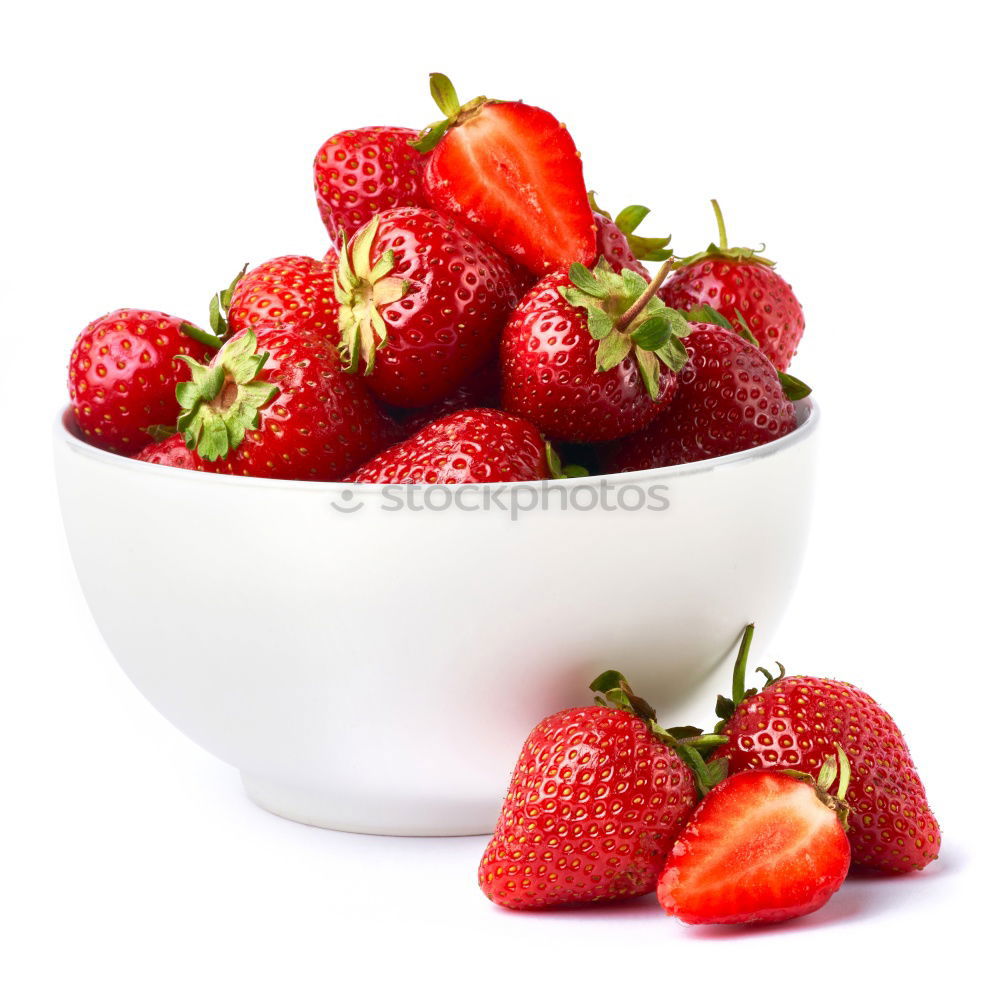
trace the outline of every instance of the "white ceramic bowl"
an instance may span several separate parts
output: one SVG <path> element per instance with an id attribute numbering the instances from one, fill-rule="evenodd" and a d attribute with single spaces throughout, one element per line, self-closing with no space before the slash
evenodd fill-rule
<path id="1" fill-rule="evenodd" d="M 239 769 L 250 798 L 275 813 L 310 824 L 358 832 L 433 835 L 487 833 L 492 829 L 519 747 L 534 724 L 552 711 L 589 701 L 588 683 L 604 668 L 618 667 L 656 708 L 666 713 L 728 655 L 745 622 L 754 620 L 766 635 L 774 629 L 793 591 L 808 529 L 818 413 L 810 401 L 799 404 L 799 428 L 776 442 L 731 456 L 672 468 L 568 481 L 492 486 L 406 488 L 243 479 L 156 466 L 104 453 L 78 438 L 68 412 L 56 424 L 56 474 L 69 544 L 89 606 L 111 650 L 136 686 L 166 718 L 210 752 Z"/>

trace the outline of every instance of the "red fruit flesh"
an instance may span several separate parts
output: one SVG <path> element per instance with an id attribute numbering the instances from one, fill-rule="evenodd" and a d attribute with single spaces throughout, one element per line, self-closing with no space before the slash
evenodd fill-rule
<path id="1" fill-rule="evenodd" d="M 738 312 L 746 319 L 761 349 L 780 372 L 787 368 L 802 336 L 805 325 L 802 309 L 790 286 L 771 266 L 751 261 L 739 261 L 726 258 L 708 258 L 678 269 L 666 281 L 660 291 L 661 298 L 668 305 L 682 311 L 690 310 L 702 303 L 717 310 L 730 322 L 734 330 L 742 330 Z"/>
<path id="2" fill-rule="evenodd" d="M 341 229 L 349 237 L 374 215 L 395 208 L 427 205 L 423 179 L 425 157 L 409 144 L 419 136 L 414 130 L 394 127 L 369 127 L 338 133 L 326 141 L 316 154 L 314 165 L 314 184 L 319 211 L 331 239 L 337 243 Z"/>
<path id="3" fill-rule="evenodd" d="M 460 411 L 476 408 L 498 409 L 500 401 L 500 383 L 498 366 L 492 362 L 475 373 L 441 401 L 430 406 L 411 410 L 399 409 L 391 411 L 400 429 L 402 437 L 409 437 L 431 422 Z"/>
<path id="4" fill-rule="evenodd" d="M 677 376 L 665 365 L 660 368 L 659 399 L 653 400 L 644 385 L 633 354 L 627 357 L 618 365 L 605 373 L 596 371 L 598 343 L 589 331 L 586 312 L 567 303 L 559 289 L 570 284 L 567 270 L 561 270 L 542 279 L 519 304 L 509 318 L 501 340 L 502 408 L 530 420 L 551 438 L 561 441 L 583 443 L 613 440 L 637 431 L 670 405 L 677 387 Z"/>
<path id="5" fill-rule="evenodd" d="M 539 276 L 576 261 L 589 266 L 596 256 L 594 217 L 588 201 L 579 154 L 567 130 L 547 111 L 517 102 L 487 103 L 462 123 L 450 129 L 429 155 L 424 179 L 429 198 L 436 207 L 457 217 L 505 253 Z"/>
<path id="6" fill-rule="evenodd" d="M 480 862 L 479 885 L 490 900 L 508 908 L 523 909 L 629 898 L 651 892 L 671 847 L 697 801 L 693 776 L 674 751 L 652 735 L 644 721 L 625 711 L 597 706 L 566 710 L 546 718 L 531 731 L 519 756 L 495 832 Z"/>
<path id="7" fill-rule="evenodd" d="M 175 391 L 177 384 L 186 380 L 189 369 L 175 357 L 182 354 L 204 362 L 215 353 L 214 349 L 183 333 L 184 320 L 156 311 L 121 309 L 103 316 L 89 324 L 77 338 L 72 351 L 69 367 L 69 393 L 77 424 L 87 440 L 100 448 L 127 455 L 135 453 L 153 441 L 146 429 L 152 425 L 175 425 L 179 412 Z"/>
<path id="8" fill-rule="evenodd" d="M 677 377 L 678 387 L 672 405 L 645 428 L 610 448 L 603 467 L 605 472 L 622 472 L 681 464 L 738 452 L 784 436 L 797 426 L 795 408 L 785 395 L 775 368 L 760 350 L 737 335 L 711 324 L 697 323 L 684 341 L 690 360 Z"/>
<path id="9" fill-rule="evenodd" d="M 413 436 L 377 455 L 346 480 L 359 483 L 454 484 L 533 481 L 550 478 L 545 441 L 531 424 L 517 417 L 491 409 L 471 409 L 452 414 L 428 424 Z"/>
<path id="10" fill-rule="evenodd" d="M 848 833 L 854 865 L 887 872 L 907 872 L 922 869 L 939 855 L 940 830 L 900 729 L 886 711 L 868 694 L 845 682 L 792 675 L 778 680 L 741 703 L 721 731 L 730 741 L 713 756 L 728 758 L 730 774 L 760 768 L 789 767 L 818 777 L 824 759 L 834 753 L 839 742 L 850 761 L 851 775 L 845 799 L 851 808 Z"/>
<path id="11" fill-rule="evenodd" d="M 657 896 L 665 911 L 690 924 L 774 923 L 813 912 L 823 906 L 844 881 L 850 864 L 850 846 L 836 811 L 822 801 L 813 785 L 779 772 L 756 771 L 732 776 L 718 785 L 701 802 L 675 844 L 657 885 Z"/>

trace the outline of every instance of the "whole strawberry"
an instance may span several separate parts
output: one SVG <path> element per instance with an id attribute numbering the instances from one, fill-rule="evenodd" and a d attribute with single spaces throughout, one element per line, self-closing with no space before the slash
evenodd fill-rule
<path id="1" fill-rule="evenodd" d="M 157 311 L 120 309 L 92 321 L 77 338 L 70 358 L 68 388 L 78 427 L 90 442 L 107 450 L 127 455 L 135 453 L 154 440 L 159 425 L 173 425 L 177 419 L 176 386 L 186 378 L 186 369 L 177 356 L 181 355 L 205 362 L 221 347 L 221 340 L 179 318 Z"/>
<path id="2" fill-rule="evenodd" d="M 763 351 L 780 372 L 787 368 L 803 334 L 805 323 L 801 307 L 790 286 L 775 270 L 775 263 L 746 248 L 729 248 L 719 205 L 713 200 L 719 231 L 719 245 L 711 244 L 706 251 L 683 259 L 677 269 L 663 287 L 661 294 L 667 304 L 684 312 L 700 305 L 710 306 L 723 315 L 735 330 L 744 330 L 744 320 Z"/>
<path id="3" fill-rule="evenodd" d="M 850 809 L 848 835 L 854 865 L 886 872 L 908 872 L 921 869 L 939 856 L 940 831 L 902 734 L 890 715 L 867 694 L 846 682 L 803 676 L 769 676 L 761 691 L 745 689 L 745 675 L 753 627 L 746 627 L 734 674 L 732 698 L 719 698 L 720 734 L 728 737 L 728 743 L 715 752 L 714 759 L 727 761 L 730 774 L 758 768 L 792 768 L 818 777 L 825 759 L 841 745 L 850 762 L 851 774 L 845 797 Z"/>
<path id="4" fill-rule="evenodd" d="M 780 376 L 769 360 L 756 346 L 729 330 L 710 323 L 693 323 L 684 342 L 691 360 L 677 377 L 678 387 L 672 405 L 645 428 L 609 448 L 603 467 L 606 472 L 622 472 L 681 464 L 741 451 L 784 436 L 798 425 L 792 399 L 808 394 L 808 387 L 788 376 Z"/>
<path id="5" fill-rule="evenodd" d="M 542 908 L 562 904 L 617 900 L 652 892 L 671 848 L 698 801 L 696 780 L 688 760 L 711 782 L 698 753 L 658 725 L 649 706 L 633 694 L 619 673 L 610 670 L 595 680 L 591 687 L 604 695 L 595 706 L 567 709 L 542 720 L 530 733 L 520 753 L 493 837 L 484 852 L 479 869 L 479 885 L 491 901 L 513 909 Z"/>
<path id="6" fill-rule="evenodd" d="M 543 278 L 516 307 L 506 324 L 500 347 L 503 408 L 533 421 L 546 436 L 569 442 L 596 442 L 617 439 L 644 427 L 671 402 L 677 385 L 676 373 L 687 363 L 687 354 L 680 338 L 687 335 L 688 324 L 682 315 L 664 306 L 654 293 L 666 270 L 651 284 L 628 268 L 619 273 L 602 260 L 591 272 L 578 263 Z"/>
<path id="7" fill-rule="evenodd" d="M 325 264 L 308 256 L 289 255 L 272 259 L 238 276 L 228 290 L 219 293 L 221 310 L 217 310 L 213 301 L 212 320 L 213 329 L 223 337 L 238 334 L 249 328 L 292 327 L 305 334 L 326 339 L 333 345 L 339 344 L 338 309 L 332 274 Z M 216 318 L 222 312 L 223 329 L 216 328 Z"/>
<path id="8" fill-rule="evenodd" d="M 838 769 L 834 758 L 828 758 L 818 780 L 797 772 L 762 770 L 731 775 L 713 788 L 699 804 L 684 831 L 674 845 L 657 885 L 657 897 L 666 912 L 690 924 L 723 924 L 774 923 L 809 914 L 821 908 L 842 885 L 849 871 L 851 852 L 845 829 L 849 810 L 842 797 L 850 770 L 841 750 L 840 784 L 835 796 L 829 790 Z"/>
<path id="9" fill-rule="evenodd" d="M 595 194 L 592 190 L 588 195 L 593 212 L 596 229 L 597 258 L 603 257 L 616 272 L 625 269 L 633 270 L 648 282 L 652 278 L 641 260 L 660 261 L 668 260 L 671 255 L 667 248 L 671 237 L 661 238 L 641 237 L 634 231 L 649 213 L 649 209 L 640 205 L 631 205 L 622 210 L 614 219 L 596 204 Z"/>
<path id="10" fill-rule="evenodd" d="M 343 372 L 336 352 L 325 340 L 290 327 L 247 331 L 228 341 L 209 366 L 188 360 L 192 379 L 178 386 L 176 395 L 182 410 L 177 426 L 189 448 L 197 452 L 199 467 L 211 471 L 264 478 L 338 481 L 390 441 L 391 425 L 365 389 L 361 379 Z"/>
<path id="11" fill-rule="evenodd" d="M 533 481 L 553 477 L 548 446 L 537 430 L 526 420 L 493 409 L 479 408 L 457 412 L 429 423 L 409 438 L 372 458 L 347 479 L 351 482 L 384 483 L 454 484 Z"/>
<path id="12" fill-rule="evenodd" d="M 377 126 L 340 132 L 328 139 L 320 148 L 314 160 L 314 186 L 320 214 L 331 239 L 337 240 L 342 229 L 350 236 L 374 215 L 396 208 L 423 206 L 427 204 L 423 181 L 425 156 L 412 146 L 419 137 L 418 132 L 406 128 Z"/>
<path id="13" fill-rule="evenodd" d="M 163 465 L 191 470 L 197 470 L 203 467 L 196 453 L 188 449 L 181 434 L 175 433 L 163 440 L 151 442 L 133 457 L 139 460 L 152 464 Z"/>
<path id="14" fill-rule="evenodd" d="M 415 148 L 428 153 L 424 184 L 431 203 L 443 212 L 456 216 L 489 242 L 539 276 L 576 261 L 590 266 L 596 255 L 594 220 L 588 201 L 580 156 L 567 130 L 550 112 L 515 101 L 496 101 L 481 97 L 460 105 L 453 86 L 446 76 L 431 73 L 431 94 L 446 118 L 424 130 Z"/>
<path id="15" fill-rule="evenodd" d="M 516 301 L 511 270 L 505 258 L 464 226 L 432 209 L 404 208 L 377 215 L 351 239 L 346 251 L 338 254 L 334 274 L 342 355 L 350 371 L 364 370 L 367 386 L 380 400 L 397 407 L 422 407 L 441 401 L 486 363 L 495 351 L 501 330 Z"/>

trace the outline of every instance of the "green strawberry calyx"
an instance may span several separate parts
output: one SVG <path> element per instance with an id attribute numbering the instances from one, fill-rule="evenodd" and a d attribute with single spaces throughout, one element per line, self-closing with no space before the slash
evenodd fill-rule
<path id="1" fill-rule="evenodd" d="M 568 304 L 586 310 L 589 333 L 598 341 L 596 372 L 607 372 L 618 366 L 630 355 L 634 356 L 645 387 L 652 399 L 659 399 L 661 363 L 678 373 L 689 360 L 682 339 L 691 331 L 688 322 L 680 312 L 666 306 L 655 293 L 675 265 L 672 259 L 665 262 L 650 283 L 631 270 L 615 271 L 602 257 L 591 271 L 578 262 L 569 268 L 570 285 L 560 287 L 559 291 Z"/>
<path id="2" fill-rule="evenodd" d="M 743 630 L 733 672 L 731 697 L 719 695 L 716 704 L 716 713 L 720 720 L 715 729 L 717 734 L 732 717 L 738 706 L 768 687 L 784 678 L 786 674 L 785 667 L 778 661 L 779 673 L 774 675 L 761 666 L 756 670 L 764 676 L 765 681 L 761 688 L 746 688 L 746 675 L 750 648 L 756 627 L 749 623 Z"/>
<path id="3" fill-rule="evenodd" d="M 333 275 L 335 294 L 339 305 L 338 322 L 341 337 L 340 352 L 348 371 L 356 373 L 363 364 L 365 374 L 370 374 L 374 366 L 376 352 L 387 340 L 387 328 L 380 311 L 381 307 L 400 300 L 406 295 L 410 287 L 409 280 L 391 276 L 396 254 L 387 248 L 375 262 L 371 262 L 371 250 L 380 220 L 376 215 L 348 243 L 344 230 L 340 233 L 341 252 Z"/>
<path id="4" fill-rule="evenodd" d="M 555 480 L 586 477 L 590 475 L 589 471 L 582 466 L 574 464 L 563 465 L 560 456 L 550 442 L 546 440 L 545 445 L 547 462 L 551 478 Z"/>
<path id="5" fill-rule="evenodd" d="M 440 73 L 430 73 L 430 91 L 433 99 L 445 118 L 424 128 L 416 139 L 408 143 L 421 153 L 428 153 L 439 143 L 450 129 L 461 125 L 478 114 L 484 106 L 503 102 L 481 96 L 475 98 L 463 104 L 459 102 L 455 88 L 448 77 Z"/>
<path id="6" fill-rule="evenodd" d="M 624 676 L 616 670 L 607 670 L 598 676 L 589 687 L 595 694 L 595 702 L 603 707 L 623 710 L 643 720 L 654 737 L 675 751 L 692 772 L 699 794 L 703 796 L 727 776 L 728 760 L 723 757 L 713 761 L 705 760 L 714 750 L 728 742 L 728 738 L 717 734 L 707 734 L 694 727 L 678 727 L 664 728 L 658 723 L 656 713 L 649 703 L 634 693 Z"/>
<path id="7" fill-rule="evenodd" d="M 247 430 L 260 428 L 260 410 L 271 402 L 278 393 L 278 386 L 257 378 L 270 355 L 266 352 L 257 354 L 257 339 L 253 329 L 248 329 L 244 334 L 226 342 L 209 365 L 202 364 L 185 355 L 177 355 L 191 370 L 191 380 L 177 385 L 176 398 L 182 410 L 176 428 L 183 435 L 186 446 L 208 462 L 224 458 L 241 444 Z"/>
<path id="8" fill-rule="evenodd" d="M 630 205 L 625 208 L 614 218 L 597 204 L 595 191 L 588 191 L 588 198 L 591 209 L 596 213 L 612 221 L 625 237 L 631 251 L 637 259 L 656 262 L 668 260 L 672 254 L 668 248 L 672 236 L 657 238 L 640 236 L 634 231 L 650 213 L 650 209 L 641 205 Z"/>
<path id="9" fill-rule="evenodd" d="M 776 266 L 775 262 L 760 255 L 764 248 L 763 246 L 758 251 L 745 247 L 729 247 L 724 220 L 717 200 L 712 199 L 711 203 L 714 211 L 718 228 L 719 240 L 718 244 L 710 243 L 706 250 L 694 254 L 683 258 L 678 261 L 678 267 L 685 267 L 709 259 L 726 259 L 748 263 L 756 263 L 772 268 Z"/>

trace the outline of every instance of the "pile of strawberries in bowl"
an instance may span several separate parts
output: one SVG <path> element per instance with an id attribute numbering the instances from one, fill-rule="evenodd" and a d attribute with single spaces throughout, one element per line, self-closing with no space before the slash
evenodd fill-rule
<path id="1" fill-rule="evenodd" d="M 670 466 L 742 451 L 781 437 L 796 428 L 795 402 L 810 390 L 786 371 L 805 328 L 801 306 L 770 260 L 749 249 L 729 247 L 717 203 L 719 242 L 689 257 L 674 256 L 667 240 L 637 235 L 648 209 L 632 205 L 611 219 L 586 187 L 581 157 L 567 129 L 550 112 L 519 102 L 476 98 L 461 105 L 448 78 L 432 73 L 431 92 L 445 118 L 422 131 L 384 126 L 339 132 L 322 145 L 313 163 L 317 202 L 333 245 L 322 259 L 283 255 L 243 272 L 212 299 L 207 327 L 153 310 L 119 309 L 91 322 L 75 340 L 68 385 L 77 431 L 99 448 L 151 463 L 240 476 L 331 482 L 444 484 L 519 482 Z M 652 276 L 643 260 L 659 265 Z"/>

